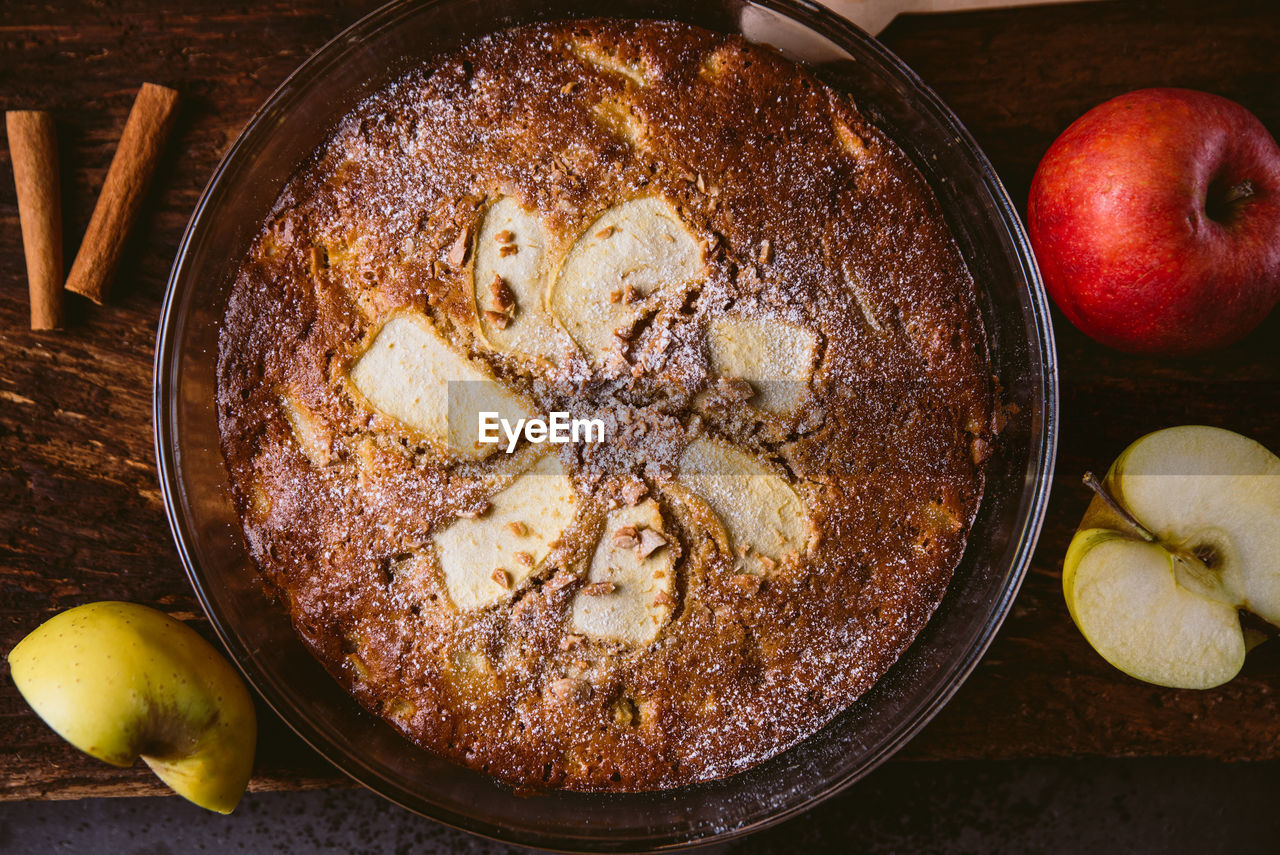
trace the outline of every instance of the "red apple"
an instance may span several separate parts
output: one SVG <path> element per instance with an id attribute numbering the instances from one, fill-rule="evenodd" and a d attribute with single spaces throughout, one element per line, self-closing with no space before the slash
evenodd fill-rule
<path id="1" fill-rule="evenodd" d="M 1280 148 L 1255 115 L 1233 101 L 1203 92 L 1164 88 L 1133 91 L 1099 105 L 1071 124 L 1047 151 L 1033 178 L 1027 212 L 1030 238 L 1050 294 L 1067 317 L 1086 334 L 1109 346 L 1134 353 L 1188 354 L 1230 344 L 1250 332 L 1280 300 Z"/>

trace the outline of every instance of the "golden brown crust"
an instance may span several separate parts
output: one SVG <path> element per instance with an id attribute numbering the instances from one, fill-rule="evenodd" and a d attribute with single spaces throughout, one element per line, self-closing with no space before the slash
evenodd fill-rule
<path id="1" fill-rule="evenodd" d="M 656 790 L 735 773 L 807 737 L 871 686 L 911 642 L 940 600 L 961 554 L 982 490 L 981 462 L 993 438 L 993 393 L 973 283 L 927 186 L 900 150 L 844 97 L 765 49 L 687 26 L 657 22 L 595 21 L 527 27 L 487 37 L 375 95 L 344 122 L 313 163 L 290 183 L 240 271 L 222 327 L 218 396 L 224 452 L 251 553 L 316 656 L 363 703 L 426 747 L 511 782 L 583 790 Z M 562 453 L 582 510 L 531 581 L 494 606 L 463 614 L 453 606 L 429 544 L 443 526 L 478 511 L 529 462 L 530 449 L 477 461 L 455 461 L 353 395 L 345 373 L 387 316 L 405 310 L 428 316 L 452 344 L 544 410 L 607 413 L 620 431 L 606 448 L 568 447 Z M 561 253 L 607 209 L 633 197 L 666 199 L 698 242 L 706 270 L 621 344 L 624 370 L 611 372 L 582 357 L 533 361 L 488 348 L 471 272 L 484 211 L 498 197 L 513 197 L 546 224 L 550 254 Z M 655 496 L 679 575 L 650 611 L 667 621 L 651 644 L 638 648 L 572 633 L 569 620 L 609 508 L 631 505 Z M 797 563 L 744 566 L 717 530 L 713 512 L 679 485 L 680 454 L 695 433 L 741 448 L 799 496 L 817 535 Z M 730 315 L 769 319 L 811 332 L 816 354 L 804 408 L 788 415 L 741 405 L 747 391 L 711 377 L 704 332 L 710 319 Z"/>

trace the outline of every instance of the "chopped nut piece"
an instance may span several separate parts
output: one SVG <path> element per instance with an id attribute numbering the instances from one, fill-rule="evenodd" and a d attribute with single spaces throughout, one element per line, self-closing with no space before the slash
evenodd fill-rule
<path id="1" fill-rule="evenodd" d="M 637 478 L 633 478 L 621 489 L 621 496 L 628 506 L 635 506 L 644 496 L 647 492 L 647 485 L 641 480 Z"/>
<path id="2" fill-rule="evenodd" d="M 615 232 L 617 228 L 611 225 L 598 231 L 595 236 L 600 239 L 609 239 Z"/>
<path id="3" fill-rule="evenodd" d="M 700 172 L 696 178 L 696 186 L 699 191 L 705 193 L 706 191 L 706 185 L 704 177 Z"/>
<path id="4" fill-rule="evenodd" d="M 532 567 L 534 564 L 534 557 L 531 553 L 524 551 L 516 551 L 513 556 L 518 563 L 525 567 Z"/>
<path id="5" fill-rule="evenodd" d="M 675 601 L 666 590 L 659 590 L 656 595 L 653 601 L 653 606 L 664 607 L 662 606 L 670 607 L 675 605 Z"/>
<path id="6" fill-rule="evenodd" d="M 758 261 L 762 264 L 767 264 L 771 262 L 772 258 L 772 245 L 770 239 L 765 239 L 761 241 L 758 257 Z"/>
<path id="7" fill-rule="evenodd" d="M 762 583 L 761 577 L 753 574 L 737 574 L 732 577 L 732 582 L 736 588 L 747 594 L 755 594 L 760 590 Z"/>
<path id="8" fill-rule="evenodd" d="M 738 268 L 735 273 L 734 280 L 735 284 L 752 289 L 762 282 L 759 271 L 754 263 L 748 263 Z"/>
<path id="9" fill-rule="evenodd" d="M 510 575 L 503 568 L 495 568 L 491 575 L 492 580 L 501 587 L 505 589 L 510 589 L 512 582 Z"/>
<path id="10" fill-rule="evenodd" d="M 546 584 L 546 589 L 552 591 L 557 591 L 566 587 L 570 584 L 577 578 L 575 574 L 567 571 L 559 571 Z"/>
<path id="11" fill-rule="evenodd" d="M 638 538 L 639 536 L 635 526 L 625 526 L 618 529 L 613 535 L 612 542 L 613 546 L 617 548 L 636 548 L 640 542 Z"/>
<path id="12" fill-rule="evenodd" d="M 560 94 L 571 94 L 578 86 L 578 81 L 570 81 L 563 85 L 560 90 Z"/>
<path id="13" fill-rule="evenodd" d="M 621 302 L 623 295 L 621 289 L 611 291 L 609 295 L 609 302 L 615 304 Z"/>
<path id="14" fill-rule="evenodd" d="M 519 253 L 519 247 L 515 244 L 507 243 L 509 244 L 504 244 L 499 248 L 498 253 L 500 257 L 505 257 Z"/>
<path id="15" fill-rule="evenodd" d="M 667 539 L 658 531 L 647 528 L 640 531 L 639 540 L 636 549 L 639 558 L 643 559 L 647 558 L 655 551 L 668 543 Z"/>
<path id="16" fill-rule="evenodd" d="M 629 284 L 624 287 L 622 294 L 622 302 L 625 304 L 633 304 L 643 297 L 632 285 Z"/>
<path id="17" fill-rule="evenodd" d="M 584 681 L 572 678 L 562 678 L 548 684 L 548 692 L 555 700 L 565 702 L 575 702 L 584 700 L 591 694 L 591 687 Z"/>
<path id="18" fill-rule="evenodd" d="M 514 239 L 514 233 L 508 229 L 504 229 L 495 234 L 495 240 L 501 243 L 511 243 Z"/>
<path id="19" fill-rule="evenodd" d="M 616 588 L 614 583 L 606 581 L 601 581 L 586 585 L 580 591 L 587 596 L 602 596 L 612 593 Z"/>
<path id="20" fill-rule="evenodd" d="M 741 378 L 723 378 L 720 382 L 721 389 L 726 397 L 734 401 L 746 401 L 752 398 L 756 393 L 754 388 L 749 381 Z"/>
<path id="21" fill-rule="evenodd" d="M 560 650 L 565 651 L 575 649 L 581 645 L 584 639 L 580 635 L 570 634 L 561 638 L 559 645 Z"/>
<path id="22" fill-rule="evenodd" d="M 529 624 L 534 618 L 537 599 L 533 596 L 524 596 L 517 599 L 511 607 L 511 615 L 515 620 L 517 624 Z"/>
<path id="23" fill-rule="evenodd" d="M 485 319 L 491 324 L 501 330 L 506 329 L 511 322 L 511 317 L 506 313 L 487 310 L 484 313 Z"/>
<path id="24" fill-rule="evenodd" d="M 516 537 L 523 537 L 527 536 L 529 532 L 529 528 L 524 522 L 512 520 L 508 522 L 506 526 Z"/>
<path id="25" fill-rule="evenodd" d="M 470 228 L 468 227 L 460 231 L 457 237 L 449 249 L 446 258 L 447 264 L 455 270 L 461 269 L 469 255 L 470 247 Z"/>
<path id="26" fill-rule="evenodd" d="M 494 278 L 489 285 L 489 289 L 492 300 L 492 304 L 495 311 L 505 313 L 515 306 L 515 298 L 511 289 L 499 274 L 495 274 Z"/>
<path id="27" fill-rule="evenodd" d="M 771 571 L 777 568 L 778 564 L 774 559 L 763 553 L 759 553 L 757 556 L 758 561 L 768 570 Z"/>
<path id="28" fill-rule="evenodd" d="M 459 516 L 468 519 L 473 519 L 482 517 L 489 512 L 492 506 L 490 502 L 483 501 L 471 507 L 459 512 Z"/>
<path id="29" fill-rule="evenodd" d="M 613 717 L 616 724 L 624 726 L 638 724 L 640 719 L 640 712 L 636 703 L 630 697 L 625 697 L 616 702 L 613 708 Z"/>

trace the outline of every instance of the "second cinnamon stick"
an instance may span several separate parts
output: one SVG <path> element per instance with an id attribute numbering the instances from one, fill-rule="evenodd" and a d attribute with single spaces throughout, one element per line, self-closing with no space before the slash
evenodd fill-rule
<path id="1" fill-rule="evenodd" d="M 101 304 L 106 298 L 121 258 L 128 234 L 137 216 L 165 141 L 173 124 L 178 93 L 163 86 L 145 83 L 137 95 L 65 287 Z"/>
<path id="2" fill-rule="evenodd" d="M 38 111 L 9 111 L 6 115 L 6 124 L 17 195 L 30 294 L 30 323 L 34 331 L 60 328 L 63 321 L 62 278 L 63 270 L 60 184 L 54 123 L 50 113 Z"/>

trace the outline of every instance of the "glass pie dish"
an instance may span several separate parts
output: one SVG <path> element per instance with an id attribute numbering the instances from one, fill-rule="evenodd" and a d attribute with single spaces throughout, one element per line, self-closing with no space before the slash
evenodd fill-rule
<path id="1" fill-rule="evenodd" d="M 806 741 L 730 778 L 661 792 L 626 794 L 519 791 L 420 749 L 358 704 L 311 655 L 295 634 L 284 609 L 267 596 L 243 540 L 220 450 L 215 399 L 218 333 L 235 271 L 283 186 L 359 102 L 415 66 L 487 32 L 532 21 L 601 16 L 603 8 L 586 0 L 401 0 L 376 11 L 333 40 L 294 72 L 255 115 L 219 165 L 192 216 L 172 271 L 160 322 L 155 369 L 155 431 L 160 479 L 172 530 L 197 596 L 235 662 L 270 706 L 307 742 L 352 778 L 408 809 L 456 827 L 514 843 L 575 851 L 655 850 L 728 839 L 785 819 L 846 787 L 885 760 L 936 714 L 978 662 L 1011 605 L 1033 551 L 1046 505 L 1056 442 L 1057 405 L 1056 368 L 1045 294 L 1019 220 L 992 168 L 958 120 L 914 74 L 876 41 L 820 6 L 800 0 L 621 0 L 606 7 L 610 16 L 672 19 L 770 44 L 833 86 L 852 93 L 861 110 L 904 149 L 929 182 L 976 281 L 995 372 L 1011 415 L 987 468 L 988 487 L 963 558 L 943 601 L 915 642 L 873 689 Z"/>

